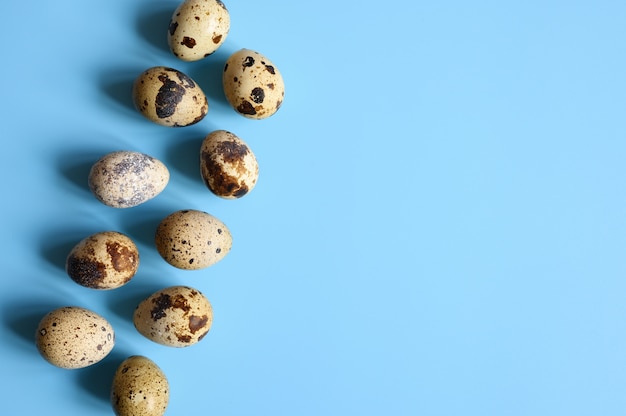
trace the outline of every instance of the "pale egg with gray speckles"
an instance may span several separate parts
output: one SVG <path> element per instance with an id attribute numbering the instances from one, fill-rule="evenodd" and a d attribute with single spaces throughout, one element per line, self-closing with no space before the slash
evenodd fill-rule
<path id="1" fill-rule="evenodd" d="M 169 403 L 170 391 L 168 379 L 164 373 L 155 362 L 144 356 L 137 355 L 129 357 L 118 366 L 113 379 L 110 398 L 113 409 L 117 416 L 162 416 L 165 412 Z"/>
<path id="2" fill-rule="evenodd" d="M 139 266 L 139 250 L 131 238 L 124 234 L 116 231 L 105 231 L 93 234 L 85 238 L 73 247 L 66 259 L 66 272 L 73 281 L 84 287 L 103 290 L 114 289 L 127 284 L 135 275 Z"/>
<path id="3" fill-rule="evenodd" d="M 264 119 L 276 113 L 283 103 L 285 91 L 285 87 L 282 75 L 276 66 L 265 56 L 255 51 L 248 49 L 241 49 L 230 56 L 225 63 L 223 75 L 223 85 L 225 96 L 232 107 L 242 116 L 252 119 Z"/>
<path id="4" fill-rule="evenodd" d="M 198 123 L 206 116 L 209 106 L 206 96 L 200 87 L 192 78 L 180 71 L 170 67 L 158 66 L 148 69 L 139 75 L 133 84 L 132 95 L 135 108 L 147 119 L 159 125 L 171 127 L 184 127 Z"/>
<path id="5" fill-rule="evenodd" d="M 185 0 L 175 10 L 170 21 L 167 38 L 170 49 L 175 56 L 184 61 L 196 61 L 204 58 L 215 52 L 225 41 L 230 29 L 230 15 L 224 3 L 219 0 Z"/>
<path id="6" fill-rule="evenodd" d="M 115 341 L 115 336 L 113 328 L 107 320 L 93 311 L 78 306 L 68 306 L 53 310 L 41 319 L 36 332 L 36 345 L 43 358 L 51 364 L 61 368 L 70 369 L 84 368 L 100 361 L 106 357 L 114 347 Z"/>
<path id="7" fill-rule="evenodd" d="M 172 286 L 156 292 L 141 302 L 134 311 L 133 321 L 138 332 L 154 342 L 171 347 L 185 347 L 195 344 L 204 338 L 210 330 L 213 320 L 213 311 L 210 302 L 199 290 L 185 286 Z"/>
<path id="8" fill-rule="evenodd" d="M 224 258 L 230 252 L 232 245 L 232 236 L 229 230 L 221 220 L 205 212 L 197 210 L 181 210 L 173 213 L 164 218 L 158 226 L 155 235 L 155 241 L 157 250 L 164 260 L 171 265 L 180 269 L 191 270 L 202 269 L 213 265 Z"/>
<path id="9" fill-rule="evenodd" d="M 241 198 L 254 188 L 258 180 L 259 168 L 255 155 L 247 144 L 240 138 L 231 132 L 223 130 L 216 130 L 206 136 L 202 144 L 200 157 L 201 175 L 206 186 L 217 196 L 227 199 Z"/>
<path id="10" fill-rule="evenodd" d="M 88 184 L 91 191 L 96 198 L 105 205 L 115 208 L 131 208 L 144 203 L 154 198 L 166 188 L 170 178 L 169 169 L 159 160 L 146 154 L 134 151 L 114 151 L 103 156 L 91 167 L 88 179 Z"/>

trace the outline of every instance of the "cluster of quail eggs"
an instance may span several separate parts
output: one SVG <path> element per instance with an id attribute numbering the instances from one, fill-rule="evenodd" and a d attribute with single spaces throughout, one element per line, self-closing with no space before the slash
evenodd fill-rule
<path id="1" fill-rule="evenodd" d="M 42 357 L 55 366 L 66 369 L 80 369 L 99 362 L 111 352 L 115 343 L 114 329 L 104 317 L 88 309 L 76 306 L 65 306 L 49 312 L 40 322 L 36 334 L 36 345 Z M 152 341 L 169 347 L 186 347 L 201 341 L 211 329 L 214 314 L 209 300 L 197 289 L 186 286 L 170 286 L 152 294 L 137 305 L 133 317 L 135 330 Z M 172 213 L 162 220 L 155 231 L 155 248 L 165 261 L 177 269 L 194 270 L 206 268 L 222 260 L 232 249 L 232 236 L 227 226 L 219 219 L 201 210 L 183 209 Z M 88 187 L 98 201 L 111 208 L 132 208 L 157 197 L 168 185 L 170 172 L 164 163 L 149 155 L 134 151 L 120 150 L 103 156 L 93 164 L 88 176 Z M 149 120 L 162 126 L 182 127 L 199 123 L 207 114 L 209 107 L 207 98 L 198 84 L 186 74 L 173 68 L 155 65 L 138 75 L 131 89 L 136 110 Z M 138 248 L 129 236 L 117 231 L 107 230 L 87 236 L 76 244 L 67 255 L 65 268 L 68 276 L 79 285 L 96 290 L 114 290 L 127 284 L 137 272 L 140 261 Z M 280 108 L 284 97 L 284 82 L 276 66 L 264 55 L 248 49 L 242 49 L 232 54 L 224 63 L 223 84 L 225 97 L 235 111 L 246 118 L 261 119 L 271 116 Z M 258 177 L 259 167 L 254 154 L 246 142 L 226 129 L 207 133 L 199 152 L 200 176 L 209 190 L 222 199 L 240 199 L 254 188 Z M 230 30 L 230 14 L 221 0 L 184 0 L 174 12 L 167 30 L 167 39 L 171 52 L 182 61 L 196 61 L 208 57 L 223 44 Z M 110 397 L 114 413 L 119 416 L 140 415 L 163 415 L 169 402 L 169 387 L 167 377 L 155 363 L 147 357 L 136 355 L 128 358 L 120 364 L 113 378 Z"/>

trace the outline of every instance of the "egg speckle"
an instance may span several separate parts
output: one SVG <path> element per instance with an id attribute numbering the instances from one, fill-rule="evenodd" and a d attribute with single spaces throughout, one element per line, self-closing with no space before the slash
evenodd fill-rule
<path id="1" fill-rule="evenodd" d="M 161 369 L 151 360 L 147 357 L 136 355 L 128 358 L 121 363 L 115 373 L 111 389 L 111 403 L 116 416 L 162 416 L 166 411 L 169 401 L 169 384 L 167 378 Z"/>
<path id="2" fill-rule="evenodd" d="M 73 369 L 87 367 L 100 361 L 107 356 L 114 347 L 115 337 L 113 329 L 107 320 L 101 316 L 87 309 L 75 306 L 67 306 L 52 311 L 42 318 L 38 326 L 36 334 L 36 345 L 43 358 L 50 363 L 60 368 Z"/>
<path id="3" fill-rule="evenodd" d="M 137 206 L 151 200 L 163 191 L 169 182 L 170 174 L 166 166 L 159 160 L 143 153 L 131 151 L 116 151 L 105 155 L 96 162 L 91 168 L 88 179 L 89 188 L 97 199 L 105 205 L 115 208 L 128 208 Z"/>
<path id="4" fill-rule="evenodd" d="M 175 10 L 170 21 L 167 38 L 170 49 L 175 56 L 184 61 L 196 61 L 204 58 L 215 52 L 225 41 L 230 29 L 230 15 L 224 3 L 219 0 L 185 0 Z"/>
<path id="5" fill-rule="evenodd" d="M 204 93 L 197 83 L 184 73 L 173 68 L 158 66 L 145 71 L 134 81 L 132 94 L 135 107 L 146 118 L 160 125 L 172 127 L 182 127 L 192 125 L 202 120 L 208 112 L 208 102 Z"/>
<path id="6" fill-rule="evenodd" d="M 138 332 L 154 342 L 171 347 L 187 347 L 198 342 L 206 336 L 211 327 L 213 319 L 213 313 L 211 305 L 207 298 L 198 290 L 185 286 L 172 286 L 156 292 L 141 302 L 134 312 L 133 321 Z"/>
<path id="7" fill-rule="evenodd" d="M 225 95 L 229 103 L 237 112 L 245 117 L 253 119 L 264 119 L 274 114 L 281 106 L 284 100 L 285 86 L 282 76 L 277 67 L 265 56 L 255 51 L 247 49 L 241 49 L 230 56 L 225 63 L 223 75 L 223 86 Z"/>
<path id="8" fill-rule="evenodd" d="M 72 280 L 82 286 L 94 289 L 112 289 L 117 288 L 128 283 L 137 272 L 139 265 L 139 253 L 137 247 L 130 237 L 115 231 L 106 231 L 93 234 L 80 241 L 70 252 L 66 259 L 66 272 Z"/>
<path id="9" fill-rule="evenodd" d="M 231 251 L 232 241 L 231 233 L 224 223 L 217 218 L 205 212 L 196 210 L 180 210 L 169 215 L 161 221 L 157 228 L 155 240 L 157 250 L 164 260 L 173 266 L 181 269 L 192 270 L 202 269 L 212 265 L 223 259 Z"/>
<path id="10" fill-rule="evenodd" d="M 232 133 L 224 130 L 217 130 L 207 135 L 202 144 L 200 161 L 201 175 L 207 187 L 216 195 L 226 199 L 240 198 L 250 192 L 256 186 L 259 170 L 256 158 L 249 146 L 241 139 Z"/>

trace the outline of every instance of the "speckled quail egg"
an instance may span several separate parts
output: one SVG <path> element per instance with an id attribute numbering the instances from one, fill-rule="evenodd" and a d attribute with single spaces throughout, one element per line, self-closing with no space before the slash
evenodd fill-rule
<path id="1" fill-rule="evenodd" d="M 224 258 L 230 251 L 232 244 L 232 236 L 225 224 L 217 218 L 205 212 L 196 210 L 180 210 L 169 215 L 161 221 L 157 228 L 155 236 L 156 248 L 165 261 L 171 265 L 180 269 L 193 270 L 203 269 L 216 263 Z"/>
<path id="2" fill-rule="evenodd" d="M 193 288 L 185 286 L 172 286 L 156 292 L 141 302 L 134 312 L 133 321 L 138 332 L 154 342 L 171 347 L 185 347 L 195 344 L 205 337 L 211 327 L 213 319 L 213 313 L 211 305 L 207 298 L 199 291 Z"/>
<path id="3" fill-rule="evenodd" d="M 105 231 L 90 235 L 82 240 L 71 250 L 66 259 L 66 272 L 72 280 L 82 286 L 94 289 L 112 289 L 117 288 L 129 282 L 136 273 L 139 266 L 139 253 L 137 247 L 131 238 L 124 234 L 116 231 Z"/>
<path id="4" fill-rule="evenodd" d="M 280 107 L 284 99 L 285 87 L 281 73 L 270 60 L 258 52 L 247 49 L 241 49 L 230 56 L 226 61 L 223 74 L 223 86 L 225 95 L 229 103 L 239 114 L 252 119 L 264 119 L 274 114 Z"/>
<path id="5" fill-rule="evenodd" d="M 175 56 L 185 61 L 196 61 L 204 58 L 215 52 L 224 42 L 229 32 L 230 26 L 230 15 L 224 3 L 219 0 L 185 0 L 175 10 L 170 21 L 167 39 L 170 49 Z"/>
<path id="6" fill-rule="evenodd" d="M 255 156 L 247 144 L 233 133 L 223 130 L 217 130 L 208 134 L 202 143 L 200 157 L 201 175 L 207 187 L 216 195 L 226 199 L 233 199 L 242 197 L 252 190 L 256 184 L 259 172 L 258 164 Z"/>
<path id="7" fill-rule="evenodd" d="M 172 68 L 157 66 L 144 71 L 134 82 L 132 94 L 135 107 L 146 118 L 160 125 L 174 127 L 182 127 L 192 125 L 202 120 L 208 112 L 208 102 L 204 93 L 197 83 L 184 73 Z"/>
<path id="8" fill-rule="evenodd" d="M 88 179 L 89 188 L 97 199 L 105 205 L 115 208 L 127 208 L 134 207 L 154 198 L 163 191 L 169 182 L 170 174 L 166 166 L 159 160 L 143 153 L 132 151 L 116 151 L 105 155 L 96 162 L 91 168 Z"/>
<path id="9" fill-rule="evenodd" d="M 36 334 L 36 345 L 43 358 L 50 363 L 60 368 L 71 369 L 83 368 L 96 363 L 105 358 L 114 347 L 115 335 L 112 327 L 106 319 L 94 312 L 87 309 L 75 306 L 66 306 L 52 311 L 42 318 L 38 326 Z"/>
<path id="10" fill-rule="evenodd" d="M 121 363 L 115 373 L 112 384 L 110 398 L 114 413 L 118 416 L 162 416 L 166 411 L 169 401 L 169 384 L 167 378 L 161 369 L 152 360 L 143 356 L 135 355 L 128 358 Z"/>

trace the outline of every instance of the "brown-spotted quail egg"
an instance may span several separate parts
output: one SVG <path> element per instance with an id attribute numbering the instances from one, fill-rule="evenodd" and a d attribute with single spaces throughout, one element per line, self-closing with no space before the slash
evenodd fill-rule
<path id="1" fill-rule="evenodd" d="M 110 399 L 114 412 L 117 416 L 162 416 L 166 411 L 169 401 L 169 384 L 166 376 L 163 372 L 152 360 L 143 356 L 135 355 L 128 358 L 119 365 L 116 371 L 112 382 Z"/>
<path id="2" fill-rule="evenodd" d="M 258 164 L 255 156 L 247 144 L 233 133 L 223 130 L 216 130 L 207 135 L 202 144 L 200 157 L 201 175 L 206 185 L 215 195 L 228 199 L 240 198 L 252 190 L 256 184 L 259 172 Z"/>
<path id="3" fill-rule="evenodd" d="M 135 310 L 133 320 L 136 330 L 147 338 L 159 344 L 172 347 L 186 347 L 194 344 L 204 338 L 211 328 L 213 317 L 213 313 L 211 305 L 207 298 L 199 291 L 193 288 L 185 286 L 172 286 L 156 292 L 141 302 Z"/>
<path id="4" fill-rule="evenodd" d="M 90 235 L 82 240 L 71 250 L 66 259 L 66 272 L 73 281 L 84 287 L 95 289 L 112 289 L 117 288 L 129 282 L 136 273 L 139 266 L 139 253 L 137 247 L 130 237 L 116 231 L 105 231 Z"/>
<path id="5" fill-rule="evenodd" d="M 196 61 L 204 58 L 215 52 L 224 42 L 229 32 L 230 26 L 230 15 L 224 3 L 219 0 L 185 0 L 175 10 L 170 21 L 167 39 L 170 49 L 175 56 L 184 61 Z"/>
<path id="6" fill-rule="evenodd" d="M 106 319 L 94 312 L 87 309 L 75 306 L 66 306 L 52 311 L 42 318 L 36 331 L 36 345 L 43 358 L 50 363 L 60 368 L 71 369 L 83 368 L 96 363 L 105 358 L 114 347 L 115 337 L 113 329 Z"/>
<path id="7" fill-rule="evenodd" d="M 225 95 L 229 103 L 239 114 L 252 119 L 264 119 L 274 114 L 280 107 L 284 99 L 285 87 L 282 76 L 277 67 L 266 57 L 255 51 L 247 49 L 241 49 L 230 56 L 226 61 L 223 74 L 223 86 Z"/>
<path id="8" fill-rule="evenodd" d="M 132 151 L 116 151 L 105 155 L 96 162 L 91 168 L 88 179 L 89 188 L 97 199 L 105 205 L 115 208 L 129 208 L 139 205 L 152 199 L 162 192 L 168 184 L 170 176 L 169 171 L 165 165 L 157 159 L 143 153 Z"/>
<path id="9" fill-rule="evenodd" d="M 232 244 L 232 237 L 230 231 L 222 221 L 206 212 L 195 210 L 180 210 L 169 215 L 161 221 L 157 228 L 155 236 L 156 248 L 165 261 L 171 265 L 180 269 L 193 270 L 203 269 L 216 263 L 224 258 L 230 251 Z"/>
<path id="10" fill-rule="evenodd" d="M 192 125 L 202 120 L 208 112 L 208 102 L 204 93 L 197 83 L 184 73 L 172 68 L 160 66 L 150 68 L 138 76 L 134 83 L 132 92 L 134 104 L 137 110 L 148 119 L 160 125 L 174 127 L 182 127 Z"/>

